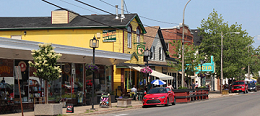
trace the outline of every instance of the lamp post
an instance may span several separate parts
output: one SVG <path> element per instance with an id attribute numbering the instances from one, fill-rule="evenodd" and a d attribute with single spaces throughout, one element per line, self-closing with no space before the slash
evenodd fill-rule
<path id="1" fill-rule="evenodd" d="M 202 78 L 202 66 L 204 62 L 204 60 L 200 60 L 201 64 L 201 73 L 200 71 L 201 76 L 200 74 L 201 80 L 201 87 L 202 85 L 202 81 L 203 83 Z"/>
<path id="2" fill-rule="evenodd" d="M 184 81 L 183 83 L 184 79 L 185 74 L 183 73 L 185 73 L 184 68 L 184 29 L 185 31 L 184 23 L 184 19 L 185 9 L 187 5 L 191 0 L 189 0 L 186 4 L 183 11 L 183 17 L 182 30 L 182 56 L 181 54 L 182 60 L 182 77 L 181 84 L 182 82 L 182 87 L 184 87 Z"/>
<path id="3" fill-rule="evenodd" d="M 94 66 L 95 64 L 95 48 L 98 48 L 99 46 L 99 40 L 96 39 L 94 35 L 93 39 L 90 40 L 89 46 L 92 48 L 93 48 L 93 62 L 92 62 Z M 94 107 L 94 90 L 95 84 L 94 80 L 95 76 L 95 72 L 93 71 L 92 86 L 92 108 L 90 109 L 95 110 Z"/>
<path id="4" fill-rule="evenodd" d="M 220 92 L 222 92 L 222 87 L 223 73 L 223 37 L 225 34 L 223 36 L 223 32 L 221 30 L 221 73 L 220 86 Z M 240 32 L 229 32 L 229 34 L 233 34 L 232 33 L 236 34 L 240 34 Z M 227 32 L 226 34 L 228 34 Z"/>
<path id="5" fill-rule="evenodd" d="M 144 65 L 148 66 L 148 58 L 150 53 L 150 49 L 149 51 L 147 47 L 146 50 L 144 52 L 144 61 L 146 61 L 146 64 Z M 145 90 L 144 78 L 143 79 L 143 94 Z M 148 80 L 148 77 L 149 73 L 146 73 L 146 77 Z"/>

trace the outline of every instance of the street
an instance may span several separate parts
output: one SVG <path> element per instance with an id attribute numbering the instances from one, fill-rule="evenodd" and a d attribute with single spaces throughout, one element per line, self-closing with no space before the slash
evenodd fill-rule
<path id="1" fill-rule="evenodd" d="M 178 104 L 171 106 L 154 106 L 146 108 L 136 109 L 138 110 L 132 110 L 120 112 L 116 112 L 108 114 L 104 114 L 104 115 L 109 116 L 125 116 L 123 115 L 132 116 L 144 116 L 142 115 L 151 116 L 165 116 L 169 115 L 180 116 L 220 116 L 224 115 L 233 116 L 240 116 L 259 115 L 260 113 L 259 106 L 260 108 L 260 92 L 254 93 L 256 92 L 250 92 L 247 94 L 243 94 L 243 93 L 233 96 L 227 97 L 223 97 L 211 99 L 210 100 L 198 101 L 185 104 Z"/>

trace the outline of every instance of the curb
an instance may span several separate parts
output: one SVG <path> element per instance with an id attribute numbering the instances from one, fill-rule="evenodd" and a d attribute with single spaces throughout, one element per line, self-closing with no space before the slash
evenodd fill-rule
<path id="1" fill-rule="evenodd" d="M 113 112 L 118 111 L 128 110 L 142 108 L 142 105 L 136 105 L 138 106 L 134 106 L 126 108 L 119 108 L 104 110 L 100 111 L 96 111 L 89 113 L 81 113 L 85 115 L 87 115 L 85 114 L 90 115 L 104 114 Z"/>

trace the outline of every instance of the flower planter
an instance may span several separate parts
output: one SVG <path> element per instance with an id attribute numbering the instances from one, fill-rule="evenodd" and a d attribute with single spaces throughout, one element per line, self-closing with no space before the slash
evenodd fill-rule
<path id="1" fill-rule="evenodd" d="M 34 110 L 34 114 L 35 116 L 40 115 L 57 115 L 62 114 L 62 105 L 58 103 L 59 104 L 35 104 Z"/>
<path id="2" fill-rule="evenodd" d="M 132 106 L 131 103 L 132 98 L 116 98 L 117 100 L 117 107 L 127 107 Z"/>
<path id="3" fill-rule="evenodd" d="M 176 89 L 178 90 L 173 90 L 173 91 L 175 95 L 176 103 L 187 103 L 191 101 L 190 96 L 190 91 L 192 90 L 188 89 Z"/>
<path id="4" fill-rule="evenodd" d="M 209 89 L 207 88 L 200 88 L 196 89 L 177 89 L 172 91 L 175 93 L 176 103 L 187 103 L 193 101 L 199 100 L 208 99 L 208 95 Z"/>

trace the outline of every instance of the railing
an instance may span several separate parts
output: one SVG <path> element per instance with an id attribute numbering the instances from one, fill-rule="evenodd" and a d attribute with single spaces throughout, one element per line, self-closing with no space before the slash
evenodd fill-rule
<path id="1" fill-rule="evenodd" d="M 200 88 L 196 89 L 181 89 L 173 90 L 173 91 L 175 94 L 176 103 L 187 103 L 193 101 L 200 100 L 204 100 L 208 99 L 208 97 L 209 93 L 208 95 L 209 89 L 207 88 Z"/>

